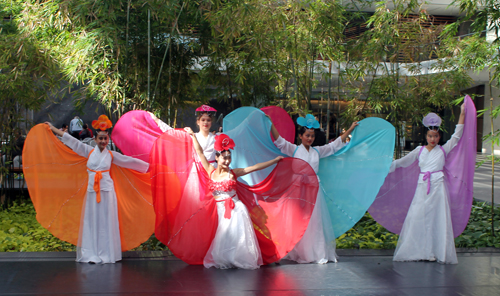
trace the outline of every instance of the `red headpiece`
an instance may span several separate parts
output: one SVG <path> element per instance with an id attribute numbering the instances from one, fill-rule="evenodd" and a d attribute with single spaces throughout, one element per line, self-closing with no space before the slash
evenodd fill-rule
<path id="1" fill-rule="evenodd" d="M 215 137 L 215 141 L 214 146 L 215 150 L 220 152 L 222 151 L 226 151 L 235 147 L 235 143 L 234 142 L 230 137 L 225 134 L 220 134 Z"/>
<path id="2" fill-rule="evenodd" d="M 97 130 L 102 130 L 104 131 L 112 127 L 112 123 L 106 115 L 100 115 L 98 119 L 93 121 L 92 123 L 92 127 Z"/>

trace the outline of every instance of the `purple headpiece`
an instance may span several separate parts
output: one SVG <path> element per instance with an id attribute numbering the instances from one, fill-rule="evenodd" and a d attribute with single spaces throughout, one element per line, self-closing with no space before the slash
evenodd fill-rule
<path id="1" fill-rule="evenodd" d="M 438 130 L 441 124 L 442 120 L 437 114 L 433 113 L 429 113 L 423 118 L 422 122 L 424 126 L 430 129 L 430 127 L 438 127 Z"/>

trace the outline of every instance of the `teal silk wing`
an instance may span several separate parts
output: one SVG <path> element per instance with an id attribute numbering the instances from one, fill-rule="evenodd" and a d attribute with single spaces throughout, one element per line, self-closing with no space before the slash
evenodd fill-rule
<path id="1" fill-rule="evenodd" d="M 391 124 L 381 118 L 368 118 L 361 121 L 352 134 L 350 143 L 333 155 L 320 160 L 318 175 L 325 198 L 327 207 L 321 211 L 328 211 L 331 221 L 322 221 L 333 226 L 337 238 L 356 224 L 373 202 L 388 173 L 393 157 L 395 138 L 395 129 Z M 270 136 L 271 122 L 260 109 L 250 107 L 243 107 L 237 109 L 225 117 L 223 124 L 224 132 L 234 140 L 236 145 L 232 153 L 231 168 L 243 168 L 262 162 L 270 160 L 280 155 L 285 156 L 274 144 Z M 239 179 L 250 185 L 254 185 L 265 179 L 275 166 L 244 176 Z"/>
<path id="2" fill-rule="evenodd" d="M 324 191 L 324 195 L 334 231 L 337 237 L 349 230 L 361 219 L 373 202 L 389 171 L 393 158 L 395 139 L 395 128 L 388 122 L 379 118 L 371 117 L 361 121 L 352 134 L 352 139 L 345 147 L 330 156 L 320 160 L 318 175 Z"/>
<path id="3" fill-rule="evenodd" d="M 242 107 L 233 111 L 224 118 L 223 125 L 223 132 L 235 141 L 235 146 L 232 152 L 232 157 L 231 168 L 244 168 L 255 164 L 273 159 L 280 155 L 287 157 L 275 146 L 270 136 L 271 122 L 265 115 L 265 113 L 258 109 L 253 107 Z M 276 165 L 274 165 L 263 170 L 252 173 L 239 178 L 239 180 L 249 185 L 254 185 L 259 183 L 266 178 Z"/>

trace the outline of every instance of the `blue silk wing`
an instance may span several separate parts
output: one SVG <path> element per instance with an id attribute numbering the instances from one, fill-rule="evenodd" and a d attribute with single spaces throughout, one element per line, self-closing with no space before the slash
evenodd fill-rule
<path id="1" fill-rule="evenodd" d="M 332 220 L 334 232 L 337 237 L 349 230 L 361 219 L 373 202 L 389 171 L 393 158 L 395 139 L 395 128 L 388 122 L 379 118 L 371 117 L 361 121 L 352 134 L 352 139 L 346 146 L 333 155 L 321 159 L 318 174 L 323 188 L 328 211 Z"/>
<path id="2" fill-rule="evenodd" d="M 323 221 L 324 224 L 331 224 L 337 237 L 349 230 L 355 223 L 361 219 L 374 200 L 388 173 L 393 157 L 395 138 L 395 129 L 391 124 L 381 118 L 368 118 L 361 121 L 354 131 L 350 143 L 333 155 L 321 159 L 318 174 L 327 205 L 322 211 L 327 211 L 332 221 Z M 243 168 L 262 162 L 270 160 L 280 155 L 285 156 L 274 144 L 270 136 L 271 122 L 260 109 L 250 107 L 242 107 L 225 116 L 223 124 L 224 132 L 234 140 L 236 145 L 232 153 L 231 168 Z M 275 166 L 265 169 L 239 178 L 251 186 L 265 179 Z"/>
<path id="3" fill-rule="evenodd" d="M 285 156 L 274 144 L 270 136 L 271 122 L 265 115 L 265 113 L 258 109 L 253 107 L 242 107 L 235 110 L 226 116 L 223 121 L 223 132 L 232 138 L 235 143 L 235 147 L 232 152 L 232 157 L 231 168 L 244 168 L 255 164 L 273 159 L 280 155 Z M 276 165 L 274 165 L 263 170 L 251 173 L 238 179 L 249 185 L 253 185 L 257 184 L 266 178 Z"/>

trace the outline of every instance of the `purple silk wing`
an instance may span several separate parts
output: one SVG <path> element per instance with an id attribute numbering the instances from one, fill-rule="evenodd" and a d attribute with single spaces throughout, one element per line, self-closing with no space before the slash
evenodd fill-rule
<path id="1" fill-rule="evenodd" d="M 398 168 L 393 172 L 388 174 L 375 200 L 368 210 L 371 216 L 380 224 L 390 231 L 399 235 L 416 190 L 420 169 L 418 165 L 418 161 L 416 161 L 408 167 L 402 168 Z"/>
<path id="2" fill-rule="evenodd" d="M 471 98 L 467 95 L 465 98 L 465 114 L 464 131 L 462 136 L 457 145 L 447 155 L 445 167 L 445 172 L 450 198 L 450 206 L 453 228 L 455 237 L 459 236 L 464 230 L 469 220 L 473 197 L 473 183 L 477 149 L 477 115 L 475 106 Z"/>
<path id="3" fill-rule="evenodd" d="M 111 137 L 113 141 L 116 145 L 125 155 L 137 158 L 147 162 L 149 162 L 149 155 L 154 142 L 163 133 L 147 111 L 135 110 L 126 113 L 119 119 L 114 128 Z"/>
<path id="4" fill-rule="evenodd" d="M 450 208 L 454 233 L 455 237 L 459 236 L 465 228 L 469 219 L 473 195 L 473 179 L 475 167 L 476 145 L 476 110 L 474 104 L 469 96 L 465 96 L 465 118 L 463 134 L 457 145 L 453 148 L 447 156 L 444 169 L 446 182 L 450 197 Z M 414 196 L 420 171 L 417 160 L 411 166 L 404 168 L 398 168 L 387 176 L 374 202 L 368 211 L 376 221 L 390 231 L 399 234 Z"/>

